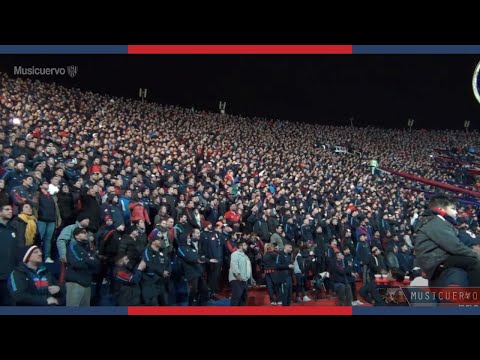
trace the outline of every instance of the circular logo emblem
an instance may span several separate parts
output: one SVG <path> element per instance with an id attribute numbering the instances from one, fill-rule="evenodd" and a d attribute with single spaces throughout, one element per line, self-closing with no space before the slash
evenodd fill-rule
<path id="1" fill-rule="evenodd" d="M 472 81 L 472 86 L 474 94 L 478 102 L 480 103 L 480 62 L 479 62 L 476 67 L 474 73 Z"/>

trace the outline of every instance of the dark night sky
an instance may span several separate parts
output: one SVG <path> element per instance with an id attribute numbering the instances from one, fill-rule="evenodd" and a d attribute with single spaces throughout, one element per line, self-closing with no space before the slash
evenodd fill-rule
<path id="1" fill-rule="evenodd" d="M 78 74 L 73 80 L 66 76 L 41 78 L 46 81 L 55 81 L 69 87 L 73 86 L 98 92 L 130 97 L 138 97 L 138 87 L 148 88 L 148 100 L 208 110 L 218 111 L 218 100 L 227 100 L 227 113 L 263 116 L 295 121 L 306 121 L 342 125 L 349 124 L 349 117 L 354 116 L 357 124 L 369 124 L 390 127 L 406 126 L 409 116 L 416 120 L 415 127 L 432 128 L 463 128 L 463 120 L 471 120 L 471 128 L 480 128 L 480 105 L 474 97 L 471 84 L 473 72 L 480 56 L 468 55 L 371 55 L 317 56 L 313 55 L 267 56 L 249 55 L 219 56 L 194 55 L 170 56 L 0 56 L 0 71 L 13 74 L 13 65 L 59 67 L 78 65 Z"/>

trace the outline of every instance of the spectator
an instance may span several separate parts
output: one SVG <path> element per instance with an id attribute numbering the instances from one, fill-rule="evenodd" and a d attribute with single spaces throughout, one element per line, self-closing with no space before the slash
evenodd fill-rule
<path id="1" fill-rule="evenodd" d="M 39 247 L 34 245 L 22 248 L 21 264 L 15 268 L 11 274 L 8 282 L 10 293 L 16 305 L 29 306 L 64 305 L 65 301 L 64 296 L 64 290 L 58 284 L 52 275 L 42 264 L 42 253 Z"/>
<path id="2" fill-rule="evenodd" d="M 141 289 L 139 285 L 146 267 L 146 263 L 142 260 L 137 266 L 132 269 L 128 255 L 124 255 L 117 258 L 114 274 L 114 296 L 116 301 L 116 305 L 121 306 L 136 306 L 141 304 Z"/>
<path id="3" fill-rule="evenodd" d="M 100 263 L 98 258 L 90 249 L 88 243 L 88 233 L 86 229 L 78 227 L 73 232 L 73 240 L 69 243 L 67 251 L 67 261 L 68 265 L 66 269 L 66 289 L 67 293 L 66 306 L 90 306 L 91 294 L 92 276 L 98 269 Z"/>
<path id="4" fill-rule="evenodd" d="M 457 212 L 455 203 L 451 198 L 443 196 L 439 196 L 431 199 L 429 203 L 430 212 L 427 212 L 423 218 L 419 221 L 415 246 L 415 252 L 417 256 L 418 263 L 423 271 L 425 271 L 429 280 L 433 280 L 440 275 L 441 272 L 450 267 L 458 267 L 468 272 L 470 282 L 470 286 L 480 286 L 480 261 L 475 252 L 468 248 L 458 240 L 455 229 L 448 219 L 452 218 L 456 218 Z"/>
<path id="5" fill-rule="evenodd" d="M 158 237 L 154 237 L 147 248 L 145 248 L 143 255 L 143 260 L 145 261 L 146 265 L 142 281 L 142 295 L 146 306 L 163 306 L 167 305 L 168 294 L 167 291 L 168 279 L 171 272 L 171 266 L 170 262 L 160 250 L 164 246 L 161 239 Z"/>
<path id="6" fill-rule="evenodd" d="M 39 234 L 36 217 L 33 214 L 32 208 L 29 203 L 24 203 L 20 209 L 20 213 L 14 218 L 10 221 L 10 226 L 14 228 L 18 246 L 20 247 L 27 246 L 31 246 L 39 242 Z"/>
<path id="7" fill-rule="evenodd" d="M 189 306 L 202 305 L 206 305 L 208 298 L 208 288 L 203 275 L 203 269 L 201 265 L 206 262 L 211 263 L 216 263 L 217 259 L 207 259 L 204 255 L 200 255 L 193 245 L 193 239 L 199 240 L 200 235 L 200 231 L 196 228 L 191 235 L 187 239 L 187 243 L 181 244 L 178 249 L 178 255 L 182 263 L 185 278 L 188 284 L 188 302 Z"/>
<path id="8" fill-rule="evenodd" d="M 12 301 L 7 288 L 7 280 L 15 266 L 15 261 L 17 245 L 17 241 L 15 237 L 15 229 L 12 228 L 9 223 L 13 213 L 12 206 L 8 204 L 0 204 L 0 279 L 0 305 L 11 305 Z"/>
<path id="9" fill-rule="evenodd" d="M 335 291 L 337 298 L 338 305 L 343 306 L 352 306 L 352 290 L 350 284 L 349 276 L 351 276 L 353 263 L 349 262 L 345 263 L 343 254 L 337 251 L 335 260 L 331 262 L 330 269 L 330 279 L 333 283 Z"/>
<path id="10" fill-rule="evenodd" d="M 38 201 L 38 228 L 40 236 L 40 239 L 43 245 L 43 251 L 45 258 L 45 263 L 53 263 L 51 256 L 51 249 L 52 239 L 55 231 L 57 218 L 57 211 L 55 201 L 52 195 L 48 191 L 49 184 L 45 181 L 41 186 Z"/>
<path id="11" fill-rule="evenodd" d="M 294 267 L 293 262 L 291 255 L 292 251 L 292 244 L 285 244 L 284 249 L 277 254 L 276 261 L 274 276 L 275 283 L 279 286 L 282 300 L 282 306 L 289 306 L 291 302 L 292 292 L 292 276 Z"/>
<path id="12" fill-rule="evenodd" d="M 243 240 L 239 240 L 237 244 L 238 250 L 232 253 L 231 257 L 229 275 L 229 281 L 232 289 L 231 306 L 242 306 L 247 305 L 248 294 L 247 289 L 248 282 L 253 279 L 251 278 L 252 272 L 250 260 L 245 254 L 248 248 L 247 243 Z"/>

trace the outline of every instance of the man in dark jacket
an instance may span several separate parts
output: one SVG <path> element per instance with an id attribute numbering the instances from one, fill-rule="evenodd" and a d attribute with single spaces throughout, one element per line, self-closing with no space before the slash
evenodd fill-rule
<path id="1" fill-rule="evenodd" d="M 141 240 L 139 236 L 139 232 L 137 228 L 132 226 L 133 227 L 129 227 L 121 237 L 120 244 L 118 250 L 118 255 L 122 256 L 127 255 L 129 259 L 130 265 L 133 267 L 137 265 L 141 261 L 143 254 L 144 250 L 148 244 L 146 241 Z"/>
<path id="2" fill-rule="evenodd" d="M 291 302 L 292 292 L 292 276 L 294 267 L 293 262 L 291 255 L 292 251 L 292 244 L 286 243 L 283 250 L 277 254 L 276 261 L 276 270 L 274 274 L 274 279 L 275 283 L 279 285 L 282 299 L 282 306 L 289 306 Z"/>
<path id="3" fill-rule="evenodd" d="M 7 285 L 7 280 L 15 266 L 15 260 L 17 245 L 15 230 L 8 224 L 11 219 L 13 214 L 12 206 L 8 204 L 0 204 L 0 305 L 6 306 L 11 305 L 11 299 Z"/>
<path id="4" fill-rule="evenodd" d="M 210 235 L 206 238 L 205 251 L 207 258 L 211 259 L 215 259 L 219 262 L 213 263 L 208 263 L 207 269 L 208 279 L 208 284 L 211 295 L 212 298 L 216 298 L 216 294 L 219 286 L 219 277 L 221 270 L 224 258 L 225 244 L 225 239 L 222 234 L 223 222 L 217 222 L 215 231 L 207 233 Z"/>
<path id="5" fill-rule="evenodd" d="M 198 229 L 194 229 L 192 234 L 187 238 L 187 242 L 180 245 L 178 249 L 177 254 L 182 264 L 184 275 L 188 283 L 189 291 L 189 305 L 205 305 L 208 300 L 208 288 L 205 280 L 203 276 L 203 269 L 201 265 L 206 262 L 211 263 L 215 263 L 219 261 L 215 259 L 208 259 L 204 256 L 201 256 L 194 247 L 192 243 L 193 238 L 199 240 L 200 232 Z"/>
<path id="6" fill-rule="evenodd" d="M 67 254 L 66 283 L 67 297 L 66 306 L 90 306 L 92 277 L 98 270 L 100 262 L 97 256 L 90 249 L 88 241 L 88 233 L 86 229 L 78 227 L 73 232 L 73 239 L 69 244 L 67 250 Z"/>
<path id="7" fill-rule="evenodd" d="M 164 246 L 162 243 L 162 239 L 158 237 L 154 237 L 151 241 L 150 245 L 144 250 L 143 259 L 147 265 L 143 275 L 142 282 L 142 293 L 143 299 L 146 305 L 149 306 L 167 305 L 168 294 L 167 291 L 168 279 L 171 272 L 171 265 L 170 261 L 161 250 Z"/>
<path id="8" fill-rule="evenodd" d="M 90 231 L 93 233 L 97 232 L 101 224 L 101 208 L 97 199 L 98 188 L 95 184 L 95 186 L 88 188 L 86 193 L 81 197 L 82 211 L 88 213 L 90 221 L 88 229 Z"/>
<path id="9" fill-rule="evenodd" d="M 64 304 L 64 292 L 52 275 L 42 264 L 42 252 L 36 245 L 23 248 L 21 254 L 21 264 L 14 269 L 10 276 L 8 284 L 11 295 L 16 305 L 32 306 L 60 305 Z"/>
<path id="10" fill-rule="evenodd" d="M 443 195 L 431 199 L 429 205 L 430 211 L 426 211 L 417 225 L 416 231 L 415 250 L 418 264 L 425 273 L 429 280 L 434 281 L 445 269 L 455 267 L 465 270 L 469 276 L 470 286 L 480 287 L 480 261 L 476 253 L 460 242 L 457 236 L 458 232 L 451 222 L 455 222 L 457 213 L 455 200 Z"/>
<path id="11" fill-rule="evenodd" d="M 121 306 L 136 306 L 141 304 L 141 293 L 140 284 L 146 265 L 145 261 L 142 260 L 137 266 L 132 268 L 130 264 L 130 260 L 126 254 L 117 259 L 114 271 L 114 296 L 116 300 L 116 305 Z"/>
<path id="12" fill-rule="evenodd" d="M 345 262 L 344 256 L 340 251 L 335 254 L 336 258 L 334 262 L 333 260 L 330 265 L 330 279 L 334 285 L 335 292 L 337 296 L 338 304 L 341 306 L 352 306 L 352 291 L 350 285 L 350 278 L 352 274 L 352 262 Z"/>
<path id="13" fill-rule="evenodd" d="M 48 182 L 44 181 L 40 188 L 38 204 L 38 226 L 40 237 L 43 247 L 45 259 L 45 263 L 53 263 L 51 256 L 51 251 L 52 239 L 55 231 L 56 225 L 57 212 L 54 197 L 48 192 L 49 186 Z"/>

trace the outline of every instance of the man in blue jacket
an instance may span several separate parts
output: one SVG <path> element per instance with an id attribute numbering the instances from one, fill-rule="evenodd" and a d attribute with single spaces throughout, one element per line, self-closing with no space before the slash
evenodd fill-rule
<path id="1" fill-rule="evenodd" d="M 88 239 L 88 233 L 86 229 L 78 227 L 73 232 L 73 239 L 69 244 L 67 250 L 67 265 L 65 278 L 66 282 L 67 297 L 66 306 L 90 306 L 91 292 L 92 277 L 95 272 L 98 272 L 100 263 L 96 254 L 90 249 Z"/>
<path id="2" fill-rule="evenodd" d="M 16 305 L 33 306 L 60 305 L 64 304 L 64 292 L 50 273 L 42 263 L 42 251 L 37 246 L 33 245 L 21 250 L 21 264 L 14 269 L 10 276 L 8 284 L 11 295 Z"/>

